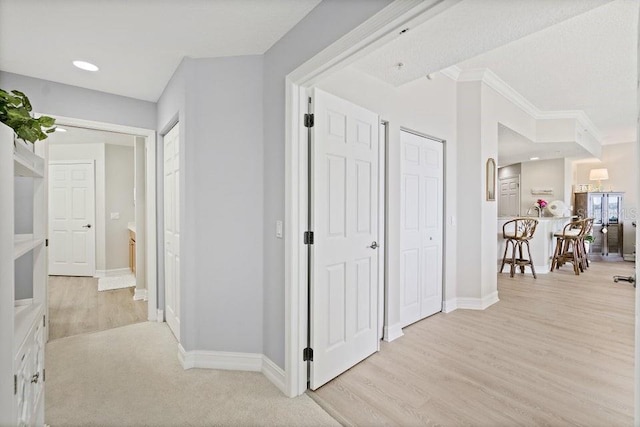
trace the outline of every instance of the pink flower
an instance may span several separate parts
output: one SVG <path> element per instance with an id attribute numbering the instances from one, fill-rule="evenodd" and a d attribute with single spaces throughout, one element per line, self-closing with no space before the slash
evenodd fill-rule
<path id="1" fill-rule="evenodd" d="M 541 208 L 545 208 L 547 206 L 548 202 L 542 199 L 538 199 L 536 203 Z"/>

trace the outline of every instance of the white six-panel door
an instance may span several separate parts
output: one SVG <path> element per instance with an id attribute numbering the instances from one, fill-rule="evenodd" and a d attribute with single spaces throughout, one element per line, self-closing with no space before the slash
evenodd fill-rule
<path id="1" fill-rule="evenodd" d="M 164 246 L 165 280 L 165 317 L 168 325 L 179 342 L 180 340 L 180 252 L 179 187 L 180 174 L 179 165 L 179 127 L 177 123 L 164 137 Z"/>
<path id="2" fill-rule="evenodd" d="M 311 371 L 310 386 L 314 390 L 378 350 L 378 257 L 381 252 L 372 243 L 378 240 L 378 118 L 376 114 L 322 91 L 316 89 L 313 95 L 315 122 L 313 129 L 313 145 L 312 206 L 315 241 L 313 247 L 313 262 L 311 296 L 311 342 L 314 353 Z"/>
<path id="3" fill-rule="evenodd" d="M 400 139 L 402 154 L 401 211 L 401 257 L 400 261 L 401 277 L 400 291 L 401 299 L 401 321 L 404 326 L 408 325 L 442 310 L 443 222 L 443 143 L 402 130 Z"/>
<path id="4" fill-rule="evenodd" d="M 520 176 L 505 178 L 499 180 L 500 191 L 498 204 L 499 216 L 518 216 L 520 212 Z"/>
<path id="5" fill-rule="evenodd" d="M 49 255 L 49 274 L 54 275 L 81 276 L 93 276 L 95 272 L 95 206 L 94 163 L 76 163 L 75 162 L 50 164 L 49 171 L 49 238 L 50 242 Z"/>

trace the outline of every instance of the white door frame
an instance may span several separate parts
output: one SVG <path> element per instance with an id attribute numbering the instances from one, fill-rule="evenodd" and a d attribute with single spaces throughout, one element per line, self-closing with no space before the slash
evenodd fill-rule
<path id="1" fill-rule="evenodd" d="M 88 159 L 86 160 L 62 160 L 48 161 L 48 165 L 61 165 L 84 164 L 89 164 L 92 166 L 94 175 L 93 180 L 94 204 L 92 224 L 94 228 L 94 245 L 93 256 L 91 262 L 91 275 L 95 277 L 96 271 L 97 241 L 96 230 L 96 223 L 97 219 L 96 204 L 97 199 L 96 188 L 96 181 L 95 177 L 96 169 L 96 162 L 92 159 Z M 46 236 L 50 239 L 49 233 L 51 229 L 51 215 L 47 215 L 47 229 Z M 49 204 L 51 201 L 51 196 L 48 192 L 47 197 L 47 213 L 49 210 Z M 47 261 L 47 267 L 49 267 L 49 258 Z M 46 173 L 50 173 L 50 169 L 48 168 Z M 48 176 L 49 186 L 51 182 Z"/>
<path id="2" fill-rule="evenodd" d="M 145 216 L 147 230 L 145 243 L 147 248 L 146 255 L 146 276 L 148 300 L 148 321 L 163 321 L 158 319 L 157 302 L 157 260 L 156 251 L 157 247 L 156 238 L 157 231 L 156 226 L 156 134 L 155 130 L 108 123 L 67 117 L 43 113 L 56 119 L 56 125 L 75 127 L 128 134 L 145 138 L 146 173 L 145 186 L 146 195 Z"/>
<path id="3" fill-rule="evenodd" d="M 285 223 L 287 228 L 285 234 L 285 337 L 285 380 L 286 394 L 292 397 L 304 393 L 307 387 L 307 374 L 306 363 L 302 359 L 302 352 L 306 345 L 307 302 L 307 248 L 303 241 L 303 234 L 306 228 L 308 192 L 307 157 L 307 131 L 301 119 L 308 109 L 307 90 L 324 77 L 350 64 L 397 37 L 402 29 L 420 24 L 459 2 L 461 0 L 432 0 L 411 2 L 396 0 L 371 18 L 335 42 L 286 76 L 285 110 Z"/>

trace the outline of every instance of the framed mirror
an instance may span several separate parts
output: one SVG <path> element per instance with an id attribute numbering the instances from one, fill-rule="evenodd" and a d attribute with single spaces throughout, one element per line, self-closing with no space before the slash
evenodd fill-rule
<path id="1" fill-rule="evenodd" d="M 486 165 L 486 201 L 496 201 L 496 164 L 494 158 L 488 158 Z"/>

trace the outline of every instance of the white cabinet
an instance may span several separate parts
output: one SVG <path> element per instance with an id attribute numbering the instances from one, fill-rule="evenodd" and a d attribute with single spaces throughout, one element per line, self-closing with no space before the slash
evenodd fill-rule
<path id="1" fill-rule="evenodd" d="M 13 130 L 0 123 L 0 425 L 35 426 L 44 426 L 44 356 L 47 333 L 46 315 L 47 309 L 46 224 L 47 188 L 46 184 L 45 143 L 36 143 L 34 152 L 19 142 L 14 145 Z"/>

